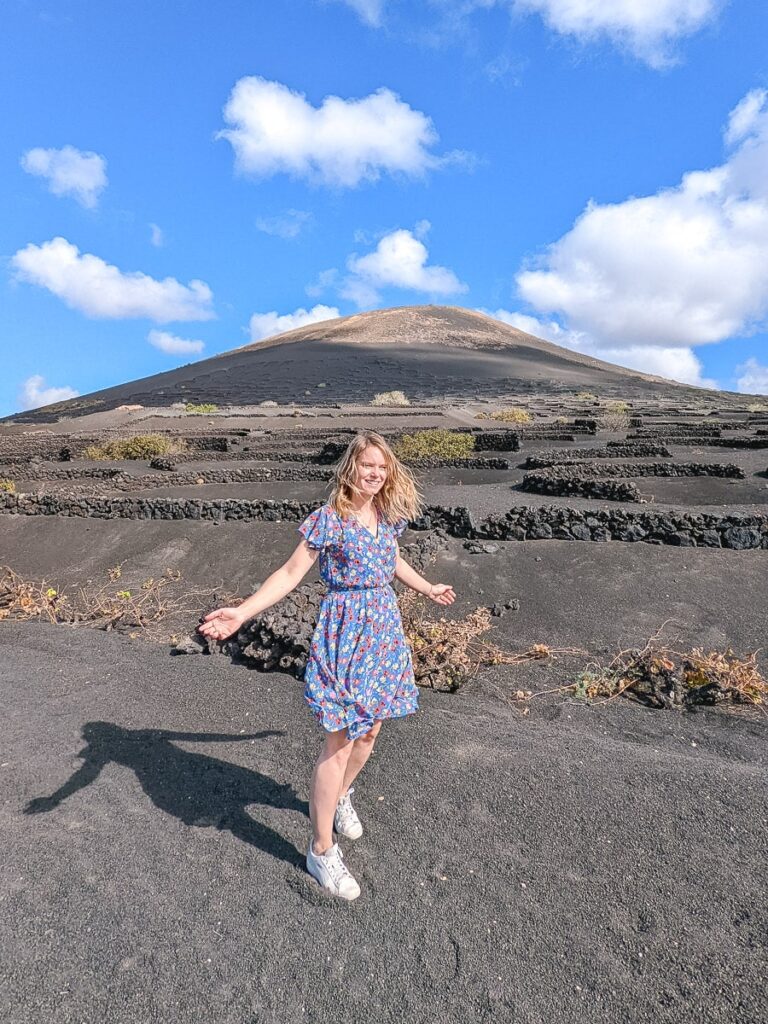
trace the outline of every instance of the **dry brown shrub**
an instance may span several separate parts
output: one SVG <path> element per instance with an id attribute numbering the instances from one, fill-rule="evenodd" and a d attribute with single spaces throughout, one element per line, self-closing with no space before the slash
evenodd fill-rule
<path id="1" fill-rule="evenodd" d="M 503 664 L 518 664 L 525 661 L 549 658 L 561 652 L 538 643 L 523 652 L 507 652 L 490 641 L 479 638 L 491 628 L 491 610 L 486 607 L 477 607 L 462 619 L 431 618 L 426 615 L 426 606 L 415 592 L 409 590 L 399 597 L 404 633 L 411 648 L 415 679 L 418 685 L 442 691 L 455 692 L 472 679 L 483 666 Z M 515 691 L 512 696 L 517 699 L 526 699 L 531 696 L 531 691 Z"/>
<path id="2" fill-rule="evenodd" d="M 200 606 L 201 593 L 185 590 L 184 601 L 172 595 L 173 585 L 182 581 L 181 572 L 167 567 L 162 576 L 145 579 L 132 590 L 114 590 L 112 584 L 122 576 L 122 566 L 115 566 L 107 571 L 108 583 L 99 586 L 90 581 L 73 589 L 72 594 L 44 579 L 38 581 L 25 579 L 8 565 L 0 566 L 0 619 L 30 620 L 35 619 L 74 626 L 88 626 L 104 630 L 139 630 L 133 636 L 145 634 L 147 639 L 168 639 L 158 628 L 171 616 L 186 616 Z"/>
<path id="3" fill-rule="evenodd" d="M 406 395 L 400 390 L 394 390 L 375 394 L 370 403 L 373 406 L 394 406 L 403 407 L 410 406 L 410 401 Z"/>
<path id="4" fill-rule="evenodd" d="M 619 432 L 629 430 L 629 416 L 621 412 L 607 412 L 600 414 L 598 421 L 598 425 L 600 429 L 612 432 Z"/>
<path id="5" fill-rule="evenodd" d="M 757 651 L 739 658 L 729 646 L 725 651 L 704 651 L 698 648 L 682 652 L 659 642 L 657 633 L 643 648 L 622 650 L 606 665 L 592 664 L 577 675 L 576 682 L 568 688 L 575 697 L 603 704 L 623 694 L 653 707 L 681 709 L 697 705 L 721 703 L 763 705 L 768 702 L 768 683 L 760 673 L 756 659 Z"/>
<path id="6" fill-rule="evenodd" d="M 59 593 L 58 589 L 51 586 L 44 580 L 38 582 L 26 580 L 8 566 L 2 566 L 3 575 L 0 579 L 0 620 L 11 619 L 28 620 L 34 618 L 42 618 L 54 623 L 64 621 L 69 614 L 69 599 Z"/>

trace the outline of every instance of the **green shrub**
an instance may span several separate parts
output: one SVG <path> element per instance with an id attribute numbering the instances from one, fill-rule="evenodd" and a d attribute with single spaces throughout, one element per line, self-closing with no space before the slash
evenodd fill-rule
<path id="1" fill-rule="evenodd" d="M 495 411 L 491 413 L 486 413 L 482 412 L 476 415 L 475 419 L 490 419 L 503 422 L 512 423 L 531 423 L 534 418 L 532 414 L 526 410 L 518 408 L 509 408 Z"/>
<path id="2" fill-rule="evenodd" d="M 93 445 L 86 448 L 83 453 L 83 458 L 97 460 L 123 460 L 127 459 L 142 460 L 149 459 L 159 455 L 168 455 L 175 454 L 186 449 L 187 445 L 182 439 L 171 438 L 157 434 L 135 435 L 129 438 L 112 440 L 99 445 Z"/>
<path id="3" fill-rule="evenodd" d="M 370 404 L 374 406 L 410 406 L 410 401 L 402 391 L 396 390 L 386 392 L 378 393 L 374 396 Z"/>
<path id="4" fill-rule="evenodd" d="M 470 456 L 475 451 L 475 439 L 473 434 L 457 432 L 437 428 L 417 432 L 413 434 L 405 434 L 392 446 L 398 458 L 405 459 L 415 459 L 436 457 L 441 458 L 461 458 Z"/>
<path id="5" fill-rule="evenodd" d="M 15 484 L 11 479 L 7 478 L 0 477 L 0 490 L 9 493 L 15 493 L 16 489 Z"/>
<path id="6" fill-rule="evenodd" d="M 185 412 L 189 414 L 208 414 L 218 410 L 218 405 L 211 403 L 206 403 L 196 404 L 188 401 L 185 405 Z"/>

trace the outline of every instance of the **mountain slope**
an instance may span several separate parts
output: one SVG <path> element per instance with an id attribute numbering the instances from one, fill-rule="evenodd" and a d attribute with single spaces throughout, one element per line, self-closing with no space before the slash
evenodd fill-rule
<path id="1" fill-rule="evenodd" d="M 373 311 L 310 325 L 165 372 L 8 418 L 17 422 L 36 422 L 112 409 L 124 403 L 163 408 L 180 401 L 211 402 L 223 406 L 254 405 L 266 400 L 307 405 L 342 403 L 368 404 L 378 391 L 403 390 L 413 403 L 480 398 L 507 398 L 537 393 L 564 394 L 590 389 L 602 397 L 643 398 L 701 395 L 701 390 L 588 357 L 521 331 L 483 314 L 458 307 L 414 306 Z"/>

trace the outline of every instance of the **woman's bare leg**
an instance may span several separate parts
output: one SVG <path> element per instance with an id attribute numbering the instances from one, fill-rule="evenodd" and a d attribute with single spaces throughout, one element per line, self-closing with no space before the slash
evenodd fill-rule
<path id="1" fill-rule="evenodd" d="M 347 763 L 342 785 L 339 794 L 339 798 L 347 793 L 350 786 L 362 769 L 373 751 L 375 740 L 380 730 L 382 722 L 378 721 L 368 733 L 358 738 L 354 741 L 352 750 Z"/>
<path id="2" fill-rule="evenodd" d="M 333 821 L 337 805 L 341 795 L 346 769 L 356 741 L 348 739 L 346 728 L 335 732 L 326 732 L 324 745 L 313 770 L 310 789 L 310 817 L 313 828 L 314 853 L 323 854 L 333 845 Z"/>

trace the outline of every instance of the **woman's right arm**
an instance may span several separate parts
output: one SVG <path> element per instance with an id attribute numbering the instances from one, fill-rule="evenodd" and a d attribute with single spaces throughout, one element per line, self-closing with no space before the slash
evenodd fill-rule
<path id="1" fill-rule="evenodd" d="M 320 550 L 311 548 L 303 538 L 288 560 L 268 577 L 255 593 L 248 597 L 239 606 L 218 609 L 206 615 L 202 624 L 198 628 L 198 632 L 211 639 L 223 640 L 235 633 L 246 621 L 258 615 L 282 599 L 298 585 L 317 559 Z"/>

